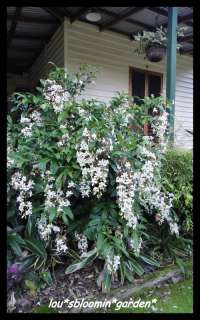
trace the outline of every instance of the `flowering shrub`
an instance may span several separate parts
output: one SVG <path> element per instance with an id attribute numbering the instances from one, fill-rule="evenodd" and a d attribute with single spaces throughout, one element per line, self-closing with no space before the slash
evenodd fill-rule
<path id="1" fill-rule="evenodd" d="M 14 108 L 20 111 L 19 118 L 8 117 L 8 213 L 25 227 L 21 233 L 23 239 L 21 246 L 26 248 L 35 258 L 34 267 L 38 269 L 53 265 L 68 257 L 76 260 L 67 268 L 66 273 L 73 272 L 83 267 L 97 258 L 104 261 L 102 288 L 108 289 L 114 276 L 119 275 L 122 282 L 126 279 L 132 281 L 134 274 L 141 275 L 144 271 L 142 267 L 143 263 L 159 265 L 151 256 L 151 248 L 147 246 L 149 236 L 148 224 L 156 225 L 157 230 L 163 224 L 169 234 L 178 238 L 179 230 L 175 214 L 171 212 L 173 194 L 162 190 L 160 168 L 166 147 L 167 115 L 163 98 L 146 98 L 141 106 L 134 104 L 131 98 L 125 94 L 118 94 L 108 104 L 92 100 L 79 100 L 79 96 L 87 84 L 95 79 L 95 71 L 83 66 L 75 76 L 66 74 L 63 69 L 57 68 L 51 72 L 47 80 L 42 80 L 38 95 L 26 94 L 15 94 L 13 98 Z M 151 123 L 154 136 L 144 136 L 142 132 L 144 123 Z M 149 117 L 147 110 L 153 107 L 154 117 Z M 135 130 L 136 125 L 141 130 Z"/>

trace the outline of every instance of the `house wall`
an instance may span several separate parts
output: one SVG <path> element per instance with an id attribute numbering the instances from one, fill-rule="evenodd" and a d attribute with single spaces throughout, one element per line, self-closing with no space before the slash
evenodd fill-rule
<path id="1" fill-rule="evenodd" d="M 55 63 L 58 67 L 64 67 L 64 30 L 63 25 L 61 25 L 54 34 L 49 42 L 36 60 L 35 62 L 30 69 L 29 73 L 30 77 L 30 87 L 33 89 L 41 78 L 46 76 L 52 67 L 52 65 L 47 62 L 51 62 Z"/>
<path id="2" fill-rule="evenodd" d="M 138 56 L 134 51 L 138 44 L 125 37 L 109 31 L 99 32 L 98 28 L 89 24 L 78 21 L 72 24 L 65 20 L 64 25 L 64 65 L 67 70 L 72 71 L 76 71 L 81 63 L 93 64 L 98 67 L 99 71 L 95 85 L 90 85 L 81 97 L 88 98 L 95 98 L 106 102 L 117 93 L 115 91 L 120 91 L 129 92 L 129 68 L 130 66 L 148 70 L 160 72 L 164 74 L 164 87 L 163 94 L 165 94 L 166 59 L 159 63 L 152 63 L 144 59 L 144 56 Z M 193 130 L 193 62 L 192 57 L 177 55 L 177 69 L 175 119 L 175 146 L 182 148 L 192 148 L 193 139 L 191 135 L 187 133 L 184 129 Z"/>
<path id="3" fill-rule="evenodd" d="M 163 83 L 164 84 L 163 93 L 165 96 L 166 59 L 158 63 L 152 63 L 144 59 L 144 56 L 138 56 L 134 51 L 138 44 L 125 37 L 109 31 L 99 32 L 98 28 L 89 24 L 78 21 L 72 24 L 66 19 L 53 36 L 49 43 L 37 59 L 33 66 L 31 67 L 29 76 L 30 82 L 30 88 L 34 88 L 40 78 L 44 77 L 52 66 L 47 64 L 50 60 L 60 67 L 64 67 L 69 71 L 75 72 L 81 63 L 93 64 L 98 67 L 99 71 L 97 77 L 96 84 L 92 84 L 87 88 L 82 97 L 87 98 L 95 98 L 99 100 L 107 102 L 119 91 L 129 92 L 129 68 L 130 66 L 152 71 L 162 72 L 164 76 Z M 193 144 L 193 137 L 184 130 L 187 129 L 193 131 L 193 59 L 189 56 L 183 56 L 177 55 L 177 73 L 176 90 L 175 113 L 175 146 L 182 148 L 192 148 Z"/>

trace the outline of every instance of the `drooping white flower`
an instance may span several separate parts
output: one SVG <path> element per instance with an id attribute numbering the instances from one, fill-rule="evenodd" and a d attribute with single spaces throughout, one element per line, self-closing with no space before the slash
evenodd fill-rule
<path id="1" fill-rule="evenodd" d="M 67 249 L 68 251 L 68 246 L 66 244 L 66 237 L 64 236 L 60 237 L 62 236 L 58 236 L 55 240 L 56 250 L 57 253 L 60 254 L 66 253 Z"/>
<path id="2" fill-rule="evenodd" d="M 108 145 L 110 148 L 110 142 L 103 138 L 101 142 L 102 147 L 98 149 L 97 148 L 98 152 L 92 151 L 89 150 L 89 143 L 96 141 L 97 137 L 94 133 L 90 132 L 87 128 L 84 128 L 83 133 L 83 138 L 77 148 L 76 156 L 82 172 L 82 180 L 80 183 L 80 189 L 82 197 L 89 196 L 90 192 L 91 192 L 99 198 L 101 197 L 107 185 L 108 167 L 109 163 L 108 159 L 102 158 L 102 154 L 107 153 Z"/>
<path id="3" fill-rule="evenodd" d="M 131 171 L 131 166 L 129 162 L 127 160 L 125 164 L 118 164 L 118 169 L 116 181 L 117 183 L 117 188 L 116 186 L 118 201 L 118 205 L 120 209 L 120 214 L 125 218 L 123 219 L 127 220 L 127 225 L 132 228 L 135 229 L 137 225 L 138 221 L 136 214 L 134 212 L 133 207 L 135 192 L 136 186 L 134 183 L 134 174 L 132 170 Z"/>
<path id="4" fill-rule="evenodd" d="M 63 88 L 61 85 L 57 84 L 55 80 L 46 80 L 45 82 L 45 86 L 43 92 L 44 96 L 51 104 L 55 113 L 59 113 L 63 111 L 64 109 L 64 102 L 69 101 L 70 97 L 69 93 L 63 89 Z"/>
<path id="5" fill-rule="evenodd" d="M 107 269 L 110 274 L 114 273 L 119 269 L 120 263 L 120 256 L 118 255 L 114 255 L 112 259 L 110 255 L 107 255 L 106 262 Z"/>
<path id="6" fill-rule="evenodd" d="M 78 248 L 81 254 L 87 252 L 88 245 L 87 238 L 86 236 L 82 234 L 77 234 L 79 233 L 75 232 L 75 237 L 78 242 Z"/>
<path id="7" fill-rule="evenodd" d="M 29 200 L 32 195 L 32 192 L 34 184 L 33 180 L 29 179 L 28 181 L 27 177 L 18 172 L 17 172 L 12 175 L 10 185 L 17 191 L 19 191 L 19 195 L 17 197 L 17 201 L 19 204 L 19 211 L 22 218 L 32 215 L 32 204 L 30 200 Z"/>
<path id="8" fill-rule="evenodd" d="M 53 223 L 48 223 L 47 217 L 45 216 L 44 216 L 39 219 L 38 218 L 37 225 L 38 231 L 41 238 L 46 244 L 47 245 L 49 241 L 50 240 L 53 233 L 57 233 L 56 234 L 61 232 L 61 228 L 58 226 L 51 224 Z"/>
<path id="9" fill-rule="evenodd" d="M 21 117 L 20 122 L 23 126 L 22 130 L 21 128 L 21 133 L 26 137 L 31 137 L 32 135 L 32 130 L 33 126 L 41 127 L 43 124 L 43 122 L 40 111 L 35 110 L 28 116 L 24 116 L 22 113 Z"/>

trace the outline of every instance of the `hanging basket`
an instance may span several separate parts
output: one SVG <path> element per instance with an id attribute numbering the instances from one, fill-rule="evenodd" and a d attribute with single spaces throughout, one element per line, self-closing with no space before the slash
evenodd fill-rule
<path id="1" fill-rule="evenodd" d="M 145 51 L 147 59 L 152 62 L 157 62 L 161 61 L 165 57 L 166 51 L 166 47 L 154 44 L 155 45 L 150 45 L 146 47 Z"/>

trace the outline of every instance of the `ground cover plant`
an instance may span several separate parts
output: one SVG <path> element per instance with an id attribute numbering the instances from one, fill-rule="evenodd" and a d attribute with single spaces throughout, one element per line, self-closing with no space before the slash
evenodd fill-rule
<path id="1" fill-rule="evenodd" d="M 73 75 L 60 68 L 53 69 L 46 80 L 42 80 L 36 94 L 28 93 L 16 93 L 12 98 L 11 112 L 8 116 L 8 258 L 8 280 L 9 288 L 19 285 L 23 279 L 31 291 L 34 279 L 26 279 L 28 269 L 39 274 L 41 285 L 52 285 L 55 266 L 61 263 L 66 263 L 66 275 L 75 272 L 98 260 L 102 270 L 98 280 L 104 292 L 110 289 L 113 280 L 118 279 L 123 284 L 125 280 L 131 281 L 136 277 L 140 277 L 148 267 L 156 268 L 165 261 L 176 261 L 184 271 L 184 265 L 181 259 L 191 252 L 191 244 L 179 231 L 178 217 L 173 207 L 174 193 L 166 190 L 162 181 L 161 168 L 167 147 L 167 117 L 166 104 L 162 97 L 145 98 L 142 105 L 135 104 L 131 96 L 119 92 L 108 104 L 93 99 L 87 100 L 81 99 L 80 95 L 87 85 L 92 83 L 96 76 L 96 69 L 86 66 L 81 66 L 80 71 Z M 153 136 L 144 136 L 143 129 L 145 123 L 151 125 Z"/>

